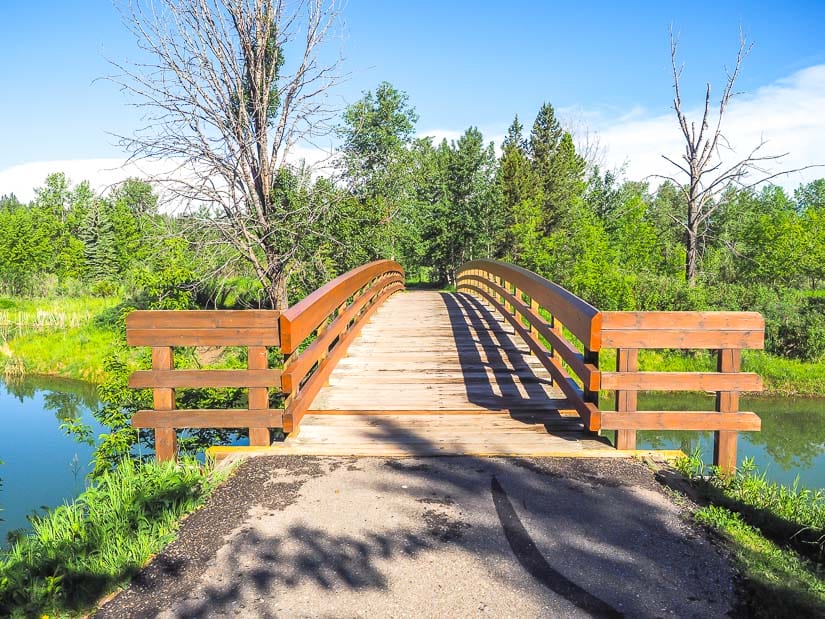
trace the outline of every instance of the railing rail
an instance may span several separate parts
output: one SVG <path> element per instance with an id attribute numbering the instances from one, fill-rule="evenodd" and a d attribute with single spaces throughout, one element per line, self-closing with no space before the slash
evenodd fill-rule
<path id="1" fill-rule="evenodd" d="M 154 428 L 156 458 L 161 461 L 175 459 L 177 451 L 177 430 L 183 428 L 249 428 L 250 445 L 263 446 L 271 444 L 271 428 L 281 428 L 286 432 L 294 432 L 308 406 L 365 322 L 387 297 L 404 288 L 404 271 L 397 262 L 386 260 L 369 263 L 336 278 L 284 312 L 257 310 L 135 311 L 126 318 L 127 344 L 134 346 L 149 346 L 152 350 L 152 369 L 137 371 L 129 378 L 129 387 L 153 389 L 153 409 L 137 411 L 132 418 L 134 428 Z M 241 346 L 247 348 L 247 369 L 174 369 L 174 347 Z M 177 409 L 175 389 L 209 387 L 242 387 L 248 389 L 248 409 Z M 278 348 L 285 354 L 283 369 L 269 367 L 269 347 Z M 283 394 L 284 408 L 270 408 L 271 395 Z"/>
<path id="2" fill-rule="evenodd" d="M 462 265 L 457 278 L 457 290 L 475 293 L 489 302 L 507 319 L 548 371 L 574 409 L 579 413 L 588 429 L 596 432 L 601 426 L 597 397 L 599 386 L 598 355 L 600 328 L 600 311 L 563 288 L 529 271 L 506 263 L 489 260 L 475 260 Z M 573 344 L 564 337 L 562 323 L 582 343 L 584 350 L 581 354 Z M 570 377 L 570 371 L 580 379 L 581 387 Z M 550 314 L 549 320 L 541 315 L 541 309 Z M 548 344 L 548 350 L 539 336 Z"/>
<path id="3" fill-rule="evenodd" d="M 361 328 L 381 303 L 388 297 L 404 288 L 404 271 L 399 263 L 389 260 L 371 262 L 336 278 L 284 312 L 280 319 L 283 352 L 289 356 L 285 359 L 282 379 L 283 389 L 287 396 L 283 429 L 286 433 L 295 431 L 302 417 L 353 339 L 357 336 Z M 303 350 L 298 349 L 314 332 L 316 338 Z"/>
<path id="4" fill-rule="evenodd" d="M 753 392 L 762 390 L 762 380 L 757 374 L 741 372 L 741 349 L 761 349 L 764 345 L 764 318 L 755 312 L 601 312 L 566 290 L 531 272 L 497 261 L 479 260 L 463 264 L 457 279 L 459 292 L 470 292 L 479 295 L 503 314 L 546 368 L 590 430 L 612 429 L 617 431 L 616 448 L 635 449 L 637 430 L 695 430 L 714 431 L 714 463 L 729 471 L 735 467 L 737 431 L 758 431 L 762 424 L 756 413 L 739 411 L 739 394 L 744 391 Z M 717 372 L 659 372 L 639 371 L 639 349 L 703 349 L 717 351 Z M 715 411 L 641 411 L 636 408 L 638 391 L 711 391 L 716 393 Z M 599 352 L 605 349 L 616 349 L 616 372 L 599 370 Z M 602 411 L 598 406 L 599 390 L 615 391 L 615 411 Z M 582 343 L 583 354 L 562 336 L 561 323 Z M 572 380 L 570 373 L 578 377 L 581 387 Z"/>

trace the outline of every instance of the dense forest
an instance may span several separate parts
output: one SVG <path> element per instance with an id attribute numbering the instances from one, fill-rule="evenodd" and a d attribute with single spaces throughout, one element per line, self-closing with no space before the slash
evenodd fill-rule
<path id="1" fill-rule="evenodd" d="M 515 117 L 499 150 L 473 126 L 452 142 L 417 137 L 417 115 L 406 95 L 385 82 L 345 109 L 337 127 L 340 146 L 331 171 L 319 175 L 304 165 L 282 167 L 272 189 L 284 212 L 297 214 L 293 232 L 302 239 L 285 266 L 291 302 L 337 275 L 374 258 L 395 258 L 404 265 L 409 279 L 451 286 L 458 268 L 467 259 L 494 258 L 513 262 L 551 279 L 604 310 L 683 310 L 728 309 L 761 311 L 767 318 L 768 351 L 787 357 L 812 360 L 825 354 L 825 293 L 819 288 L 825 280 L 825 178 L 800 186 L 792 195 L 775 185 L 728 191 L 701 230 L 701 269 L 696 282 L 686 280 L 685 198 L 680 188 L 668 182 L 655 186 L 643 181 L 620 181 L 621 171 L 604 170 L 577 149 L 575 137 L 559 121 L 551 104 L 544 104 L 528 126 Z M 138 307 L 264 307 L 271 303 L 260 275 L 221 234 L 222 213 L 203 207 L 177 212 L 159 203 L 158 188 L 133 178 L 99 196 L 86 181 L 74 185 L 60 172 L 48 176 L 31 203 L 22 205 L 13 195 L 0 198 L 0 293 L 21 296 L 129 296 Z M 318 214 L 301 219 L 302 211 Z M 278 242 L 291 243 L 289 234 Z"/>

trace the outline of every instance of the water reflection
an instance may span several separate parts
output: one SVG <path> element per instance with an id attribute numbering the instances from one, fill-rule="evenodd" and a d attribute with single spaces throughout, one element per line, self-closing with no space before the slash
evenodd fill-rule
<path id="1" fill-rule="evenodd" d="M 740 409 L 756 412 L 762 420 L 762 432 L 743 432 L 739 434 L 738 460 L 751 456 L 761 469 L 766 469 L 768 478 L 783 483 L 793 483 L 798 474 L 801 484 L 811 488 L 825 488 L 825 399 L 763 397 L 742 399 Z M 638 433 L 638 448 L 679 449 L 689 454 L 699 447 L 707 463 L 712 459 L 713 437 L 712 432 L 678 431 L 646 431 Z M 639 408 L 643 410 L 714 410 L 714 396 L 702 394 L 639 394 Z M 609 397 L 600 403 L 606 409 L 613 405 Z"/>
<path id="2" fill-rule="evenodd" d="M 94 446 L 77 441 L 61 427 L 73 425 L 77 421 L 90 427 L 94 437 L 103 430 L 91 414 L 98 406 L 96 386 L 81 382 L 55 378 L 30 376 L 7 383 L 0 382 L 0 458 L 4 463 L 0 468 L 0 506 L 3 510 L 0 514 L 0 545 L 4 542 L 9 532 L 28 527 L 27 515 L 46 507 L 53 507 L 73 498 L 83 490 Z"/>

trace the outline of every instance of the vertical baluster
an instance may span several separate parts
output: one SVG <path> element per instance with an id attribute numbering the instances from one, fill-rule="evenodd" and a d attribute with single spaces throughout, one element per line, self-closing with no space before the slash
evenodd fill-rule
<path id="1" fill-rule="evenodd" d="M 731 472 L 736 468 L 737 446 L 737 431 L 716 431 L 714 438 L 714 464 L 720 467 L 724 472 Z M 739 372 L 741 368 L 741 349 L 722 349 L 718 351 L 717 371 L 725 373 Z M 739 406 L 739 393 L 735 391 L 718 391 L 716 397 L 716 410 L 721 414 L 738 412 Z"/>
<path id="2" fill-rule="evenodd" d="M 266 387 L 250 387 L 248 395 L 249 411 L 269 409 L 269 389 Z M 248 370 L 268 369 L 268 361 L 267 348 L 264 346 L 249 346 L 248 351 Z M 271 444 L 270 429 L 265 427 L 249 427 L 249 438 L 251 446 L 267 446 Z"/>
<path id="3" fill-rule="evenodd" d="M 585 346 L 583 354 L 583 359 L 585 363 L 593 364 L 597 369 L 599 366 L 599 352 L 591 350 Z M 583 391 L 583 397 L 584 401 L 594 403 L 598 408 L 599 398 L 599 390 L 592 391 L 586 385 Z"/>
<path id="4" fill-rule="evenodd" d="M 156 460 L 159 462 L 175 460 L 177 455 L 176 428 L 155 428 L 155 448 Z M 173 349 L 169 347 L 152 347 L 152 369 L 158 371 L 173 371 L 174 366 Z M 153 406 L 156 411 L 169 411 L 175 409 L 175 390 L 171 388 L 161 388 L 155 387 L 153 391 Z"/>
<path id="5" fill-rule="evenodd" d="M 541 319 L 540 315 L 539 306 L 538 302 L 534 298 L 530 297 L 530 306 L 532 313 L 538 318 L 531 317 L 530 321 L 530 336 L 537 344 L 541 344 L 538 331 L 533 324 L 533 321 L 537 319 Z M 531 350 L 531 355 L 535 355 L 535 353 Z M 551 385 L 552 383 L 552 375 L 551 377 Z"/>
<path id="6" fill-rule="evenodd" d="M 638 349 L 617 349 L 617 372 L 636 372 L 638 369 Z M 637 409 L 637 391 L 617 390 L 615 393 L 615 410 L 618 412 L 635 412 Z M 624 430 L 618 429 L 616 436 L 616 448 L 622 450 L 629 450 L 636 449 L 636 430 Z"/>

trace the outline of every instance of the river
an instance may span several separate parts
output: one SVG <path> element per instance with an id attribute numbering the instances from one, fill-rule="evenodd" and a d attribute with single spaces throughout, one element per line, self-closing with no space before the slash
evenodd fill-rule
<path id="1" fill-rule="evenodd" d="M 59 427 L 63 420 L 78 417 L 92 428 L 95 437 L 104 430 L 91 415 L 98 405 L 96 388 L 88 383 L 43 377 L 27 377 L 19 382 L 0 384 L 0 458 L 5 464 L 0 465 L 0 546 L 4 545 L 8 531 L 28 527 L 26 516 L 45 507 L 53 507 L 70 500 L 83 490 L 94 447 L 76 441 Z M 825 399 L 762 398 L 742 399 L 741 410 L 753 410 L 762 417 L 763 429 L 760 433 L 740 433 L 738 454 L 740 463 L 744 457 L 753 457 L 760 468 L 766 470 L 769 479 L 790 485 L 798 475 L 801 484 L 812 489 L 825 488 Z M 712 453 L 712 434 L 696 432 L 639 432 L 638 448 L 681 449 L 687 453 L 699 446 L 708 461 Z M 640 394 L 639 408 L 643 410 L 712 410 L 712 396 L 689 394 L 670 395 Z M 610 400 L 602 400 L 602 408 L 610 408 Z"/>

